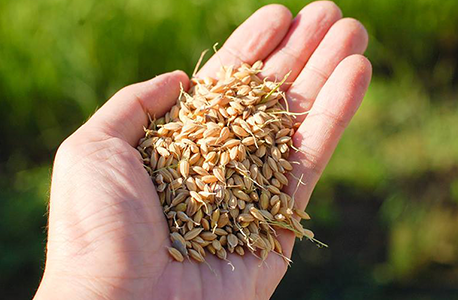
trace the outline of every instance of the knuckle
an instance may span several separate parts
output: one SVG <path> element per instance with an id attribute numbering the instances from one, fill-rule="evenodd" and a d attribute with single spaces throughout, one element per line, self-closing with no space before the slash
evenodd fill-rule
<path id="1" fill-rule="evenodd" d="M 60 164 L 64 162 L 67 162 L 73 159 L 77 155 L 81 152 L 79 148 L 78 143 L 75 142 L 75 136 L 73 135 L 64 140 L 59 146 L 56 152 L 54 163 L 56 164 Z"/>
<path id="2" fill-rule="evenodd" d="M 61 157 L 59 156 L 64 156 L 72 151 L 74 147 L 74 145 L 72 141 L 72 136 L 71 136 L 67 138 L 59 145 L 59 146 L 56 153 L 56 156 Z"/>

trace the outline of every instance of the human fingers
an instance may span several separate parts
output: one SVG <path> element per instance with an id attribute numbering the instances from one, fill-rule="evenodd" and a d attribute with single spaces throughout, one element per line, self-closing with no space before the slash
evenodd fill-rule
<path id="1" fill-rule="evenodd" d="M 213 55 L 197 74 L 198 77 L 214 77 L 218 71 L 222 66 L 238 66 L 242 61 L 251 64 L 258 60 L 262 60 L 270 54 L 282 40 L 288 31 L 291 23 L 292 14 L 284 5 L 274 4 L 262 7 L 258 10 L 236 29 L 227 40 L 219 51 Z"/>
<path id="2" fill-rule="evenodd" d="M 83 130 L 95 131 L 127 141 L 130 145 L 135 146 L 140 138 L 144 135 L 143 127 L 146 127 L 148 123 L 148 114 L 152 117 L 159 117 L 166 113 L 175 103 L 180 93 L 180 84 L 186 91 L 188 84 L 188 76 L 180 70 L 160 75 L 150 80 L 130 85 L 122 89 L 118 92 L 99 109 L 83 127 Z"/>
<path id="3" fill-rule="evenodd" d="M 305 6 L 294 19 L 287 34 L 280 44 L 266 60 L 261 76 L 269 78 L 273 80 L 280 80 L 289 72 L 291 72 L 288 78 L 288 82 L 293 82 L 333 24 L 341 18 L 342 14 L 337 5 L 330 1 L 318 1 Z M 287 84 L 284 88 L 288 88 Z"/>
<path id="4" fill-rule="evenodd" d="M 300 151 L 290 154 L 290 160 L 298 162 L 292 172 L 294 178 L 301 178 L 305 184 L 299 184 L 296 192 L 296 187 L 293 183 L 288 188 L 288 193 L 296 195 L 296 203 L 299 209 L 304 209 L 307 204 L 314 187 L 335 149 L 340 139 L 342 134 L 359 107 L 369 84 L 372 70 L 370 62 L 364 57 L 360 55 L 353 55 L 346 58 L 339 64 L 321 90 L 309 114 L 293 137 L 294 144 Z"/>
<path id="5" fill-rule="evenodd" d="M 298 76 L 293 84 L 287 92 L 287 97 L 289 105 L 289 109 L 294 112 L 306 112 L 312 107 L 313 103 L 321 89 L 337 66 L 342 60 L 351 55 L 364 53 L 367 46 L 368 40 L 367 32 L 364 27 L 359 21 L 350 18 L 346 18 L 338 21 L 333 25 Z M 298 116 L 297 121 L 302 121 L 306 115 Z"/>

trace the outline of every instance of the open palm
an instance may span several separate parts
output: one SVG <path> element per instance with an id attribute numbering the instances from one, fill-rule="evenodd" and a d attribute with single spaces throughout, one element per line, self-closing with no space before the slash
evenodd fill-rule
<path id="1" fill-rule="evenodd" d="M 161 116 L 174 104 L 179 94 L 180 85 L 188 86 L 188 77 L 181 70 L 161 75 L 151 80 L 126 87 L 113 96 L 93 117 L 62 144 L 57 153 L 53 172 L 50 207 L 48 248 L 45 274 L 36 298 L 51 299 L 192 299 L 266 299 L 270 297 L 286 271 L 287 266 L 282 258 L 271 252 L 264 264 L 249 253 L 242 257 L 232 253 L 228 258 L 236 269 L 211 255 L 206 256 L 209 266 L 191 261 L 180 263 L 171 260 L 165 248 L 170 245 L 168 228 L 153 184 L 142 164 L 140 154 L 134 149 L 148 122 L 147 114 Z M 262 76 L 281 79 L 291 70 L 288 80 L 293 84 L 285 86 L 290 110 L 296 112 L 310 111 L 294 137 L 294 145 L 302 150 L 291 155 L 291 159 L 300 162 L 292 173 L 298 178 L 302 173 L 305 184 L 295 193 L 299 207 L 305 208 L 314 187 L 337 144 L 343 131 L 358 108 L 369 83 L 371 74 L 370 63 L 362 55 L 367 45 L 367 33 L 360 23 L 352 19 L 341 19 L 341 11 L 332 2 L 315 2 L 305 7 L 293 21 L 291 14 L 285 7 L 278 5 L 265 6 L 256 12 L 234 32 L 217 54 L 210 59 L 196 76 L 214 76 L 221 65 L 238 65 L 242 61 L 250 63 L 263 59 L 265 65 Z M 281 231 L 279 238 L 285 253 L 290 256 L 294 241 L 294 235 Z"/>

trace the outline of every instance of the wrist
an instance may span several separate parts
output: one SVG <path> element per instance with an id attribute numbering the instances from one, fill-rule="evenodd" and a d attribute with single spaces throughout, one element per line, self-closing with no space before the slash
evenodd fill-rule
<path id="1" fill-rule="evenodd" d="M 45 270 L 44 275 L 37 291 L 33 300 L 47 300 L 62 299 L 71 300 L 75 299 L 80 300 L 89 300 L 98 299 L 102 298 L 92 290 L 87 287 L 82 281 L 75 278 L 68 278 Z"/>

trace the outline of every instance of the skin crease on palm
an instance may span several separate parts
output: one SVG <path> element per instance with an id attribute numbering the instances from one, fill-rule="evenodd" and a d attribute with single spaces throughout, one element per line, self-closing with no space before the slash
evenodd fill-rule
<path id="1" fill-rule="evenodd" d="M 241 257 L 233 253 L 228 258 L 236 268 L 233 272 L 228 263 L 210 255 L 205 258 L 215 273 L 206 265 L 193 262 L 179 263 L 171 260 L 166 249 L 170 244 L 166 219 L 163 215 L 156 191 L 134 147 L 143 134 L 143 126 L 147 125 L 147 114 L 161 116 L 171 108 L 179 94 L 180 82 L 185 88 L 190 84 L 187 75 L 178 70 L 124 88 L 117 93 L 87 122 L 63 142 L 56 154 L 52 179 L 46 266 L 43 279 L 34 299 L 269 299 L 287 270 L 287 266 L 282 258 L 271 253 L 264 264 L 250 254 Z M 295 197 L 300 208 L 305 208 L 315 185 L 329 160 L 345 128 L 360 105 L 371 78 L 371 64 L 362 55 L 367 46 L 368 36 L 363 26 L 356 20 L 342 17 L 340 9 L 332 2 L 322 1 L 312 3 L 303 8 L 294 19 L 288 9 L 280 5 L 268 5 L 258 10 L 233 33 L 218 52 L 201 69 L 197 76 L 214 76 L 221 65 L 238 65 L 242 61 L 250 63 L 263 59 L 265 66 L 261 76 L 277 79 L 283 78 L 287 72 L 292 71 L 285 88 L 291 112 L 311 111 L 301 118 L 302 124 L 294 137 L 294 144 L 303 151 L 293 153 L 291 159 L 301 162 L 293 171 L 295 176 L 304 175 L 305 185 L 301 185 Z M 295 236 L 287 232 L 279 232 L 279 238 L 286 255 L 291 256 Z M 286 192 L 292 192 L 292 185 Z"/>

